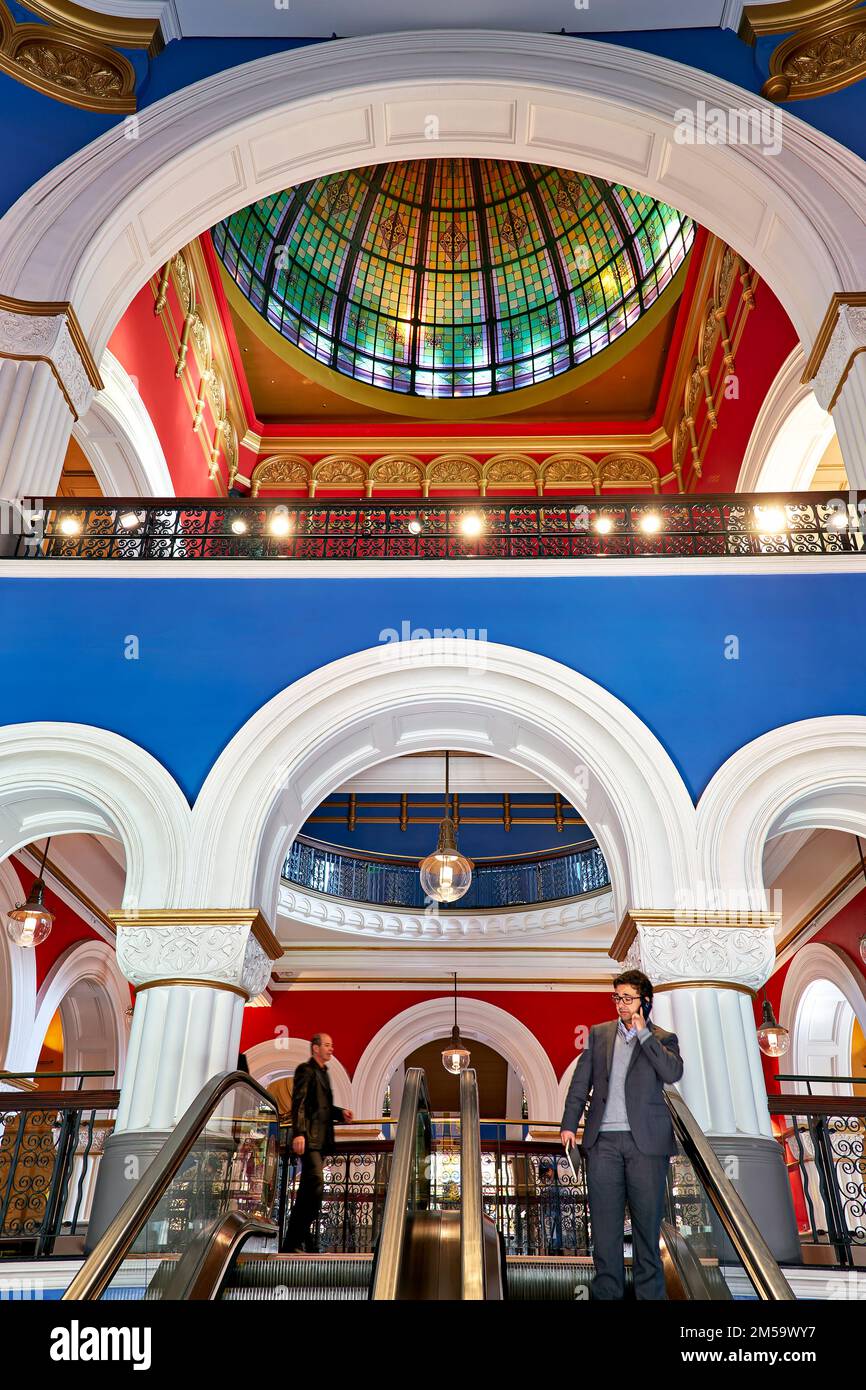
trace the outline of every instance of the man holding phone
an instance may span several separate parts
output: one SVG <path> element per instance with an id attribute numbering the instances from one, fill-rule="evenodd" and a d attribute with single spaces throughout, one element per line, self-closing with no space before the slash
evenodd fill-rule
<path id="1" fill-rule="evenodd" d="M 659 1245 L 666 1175 L 670 1156 L 677 1148 L 663 1090 L 680 1079 L 684 1070 L 676 1035 L 648 1023 L 654 988 L 644 972 L 630 969 L 615 977 L 613 997 L 618 1018 L 590 1029 L 587 1045 L 574 1069 L 561 1124 L 561 1139 L 567 1150 L 573 1146 L 586 1104 L 590 1098 L 582 1145 L 586 1160 L 595 1271 L 591 1297 L 611 1301 L 624 1297 L 624 1232 L 626 1200 L 631 1214 L 635 1297 L 644 1300 L 662 1300 L 666 1297 Z"/>

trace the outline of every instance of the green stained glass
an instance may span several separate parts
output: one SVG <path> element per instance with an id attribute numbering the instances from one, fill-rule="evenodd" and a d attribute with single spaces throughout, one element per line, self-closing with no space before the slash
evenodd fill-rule
<path id="1" fill-rule="evenodd" d="M 213 228 L 214 247 L 242 291 L 284 337 L 332 368 L 358 380 L 404 394 L 445 397 L 478 396 L 519 389 L 566 371 L 609 345 L 650 307 L 682 264 L 694 240 L 694 224 L 677 211 L 645 195 L 577 173 L 517 162 L 440 159 L 369 167 L 328 176 L 265 198 Z"/>

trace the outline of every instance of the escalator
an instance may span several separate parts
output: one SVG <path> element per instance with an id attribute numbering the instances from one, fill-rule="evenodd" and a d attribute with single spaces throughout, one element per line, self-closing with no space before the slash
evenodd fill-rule
<path id="1" fill-rule="evenodd" d="M 469 1069 L 460 1076 L 460 1191 L 457 1209 L 438 1209 L 432 1193 L 433 1131 L 424 1072 L 416 1067 L 407 1071 L 381 1226 L 374 1254 L 276 1255 L 278 1228 L 272 1218 L 277 1183 L 279 1119 L 273 1097 L 246 1073 L 229 1073 L 213 1079 L 201 1091 L 68 1287 L 63 1299 L 270 1300 L 578 1301 L 589 1298 L 593 1264 L 589 1255 L 508 1253 L 508 1233 L 497 1229 L 495 1206 L 485 1185 L 476 1073 Z M 732 1276 L 762 1300 L 788 1300 L 794 1296 L 749 1213 L 682 1099 L 672 1091 L 665 1093 L 681 1152 L 672 1162 L 661 1245 L 668 1298 L 675 1300 L 728 1301 Z"/>

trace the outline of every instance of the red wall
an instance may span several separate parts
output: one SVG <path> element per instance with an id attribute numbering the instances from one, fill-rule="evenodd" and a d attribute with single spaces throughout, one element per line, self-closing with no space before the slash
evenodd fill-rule
<path id="1" fill-rule="evenodd" d="M 80 940 L 102 940 L 70 907 L 47 888 L 44 900 L 48 909 L 56 914 L 49 938 L 35 948 L 36 964 L 37 990 L 41 987 L 51 968 L 68 947 Z M 37 876 L 18 859 L 13 857 L 15 869 L 22 884 L 25 898 Z"/>
<path id="2" fill-rule="evenodd" d="M 154 296 L 150 285 L 145 285 L 130 305 L 117 327 L 109 343 L 110 350 L 134 379 L 161 443 L 177 495 L 189 497 L 212 496 L 215 491 L 200 440 L 192 430 L 193 418 L 185 390 L 175 376 L 175 360 L 162 321 L 154 312 Z M 198 390 L 198 375 L 193 348 L 190 344 L 187 361 L 193 389 Z M 183 316 L 173 298 L 176 319 Z"/>
<path id="3" fill-rule="evenodd" d="M 327 1032 L 333 1037 L 336 1057 L 352 1075 L 365 1048 L 378 1031 L 394 1016 L 423 1001 L 442 997 L 441 991 L 329 991 L 281 990 L 273 993 L 274 1005 L 269 1009 L 246 1009 L 241 1044 L 242 1050 L 273 1039 L 279 1026 L 288 1027 L 290 1037 L 308 1039 L 316 1031 Z M 608 992 L 486 992 L 470 989 L 461 992 L 461 997 L 470 997 L 488 1002 L 519 1019 L 531 1030 L 547 1054 L 559 1078 L 575 1056 L 575 1029 L 581 1025 L 588 1027 L 616 1016 Z"/>

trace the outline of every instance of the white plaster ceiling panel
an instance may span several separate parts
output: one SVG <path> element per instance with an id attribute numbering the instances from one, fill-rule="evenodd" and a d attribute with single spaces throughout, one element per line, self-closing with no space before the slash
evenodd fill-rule
<path id="1" fill-rule="evenodd" d="M 322 168 L 332 169 L 335 159 L 349 167 L 365 163 L 364 155 L 373 145 L 373 114 L 370 106 L 351 100 L 351 104 L 335 110 L 332 103 L 322 103 L 309 119 L 291 121 L 291 136 L 287 139 L 287 122 L 284 116 L 278 117 L 263 134 L 250 141 L 250 151 L 256 180 L 278 185 L 283 172 L 289 182 L 296 181 L 298 165 L 308 162 L 314 166 L 310 172 L 313 177 L 320 169 L 316 161 L 324 161 Z"/>
<path id="2" fill-rule="evenodd" d="M 432 138 L 426 132 L 431 129 L 429 124 L 431 116 L 435 116 L 438 123 L 435 127 L 437 148 L 449 140 L 464 140 L 468 135 L 482 147 L 485 139 L 515 141 L 517 134 L 518 108 L 515 100 L 468 99 L 460 90 L 454 89 L 458 101 L 442 114 L 436 110 L 436 103 L 429 98 L 422 100 L 390 101 L 385 105 L 385 127 L 387 143 L 395 145 L 417 142 L 421 138 Z M 443 88 L 440 99 L 444 100 L 446 94 Z"/>
<path id="3" fill-rule="evenodd" d="M 569 0 L 536 0 L 532 5 L 523 0 L 438 0 L 434 10 L 419 0 L 341 0 L 243 0 L 173 0 L 181 31 L 185 37 L 208 36 L 253 37 L 328 37 L 333 31 L 341 37 L 390 32 L 429 29 L 434 18 L 437 27 L 508 29 L 517 31 L 595 33 L 599 32 L 688 27 L 719 26 L 726 8 L 725 0 L 656 0 L 593 0 L 579 4 Z M 147 0 L 140 6 L 144 13 L 155 9 Z"/>
<path id="4" fill-rule="evenodd" d="M 528 141 L 530 147 L 537 145 L 547 150 L 558 149 L 583 172 L 586 162 L 594 166 L 587 171 L 595 172 L 602 152 L 605 162 L 603 173 L 609 168 L 630 169 L 638 178 L 646 177 L 656 137 L 652 131 L 636 124 L 618 123 L 596 116 L 583 103 L 576 109 L 574 103 L 564 103 L 560 106 L 535 103 L 530 106 Z"/>

